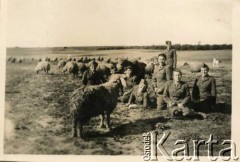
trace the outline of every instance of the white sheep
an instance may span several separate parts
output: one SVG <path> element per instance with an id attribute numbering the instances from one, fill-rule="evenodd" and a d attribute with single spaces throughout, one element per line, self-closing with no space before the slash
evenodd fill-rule
<path id="1" fill-rule="evenodd" d="M 221 63 L 221 61 L 215 58 L 213 60 L 213 68 L 219 68 L 219 63 Z"/>
<path id="2" fill-rule="evenodd" d="M 66 64 L 67 62 L 65 60 L 61 59 L 60 60 L 58 63 L 58 67 L 59 69 L 63 68 Z"/>
<path id="3" fill-rule="evenodd" d="M 126 83 L 122 75 L 118 74 L 113 74 L 108 82 L 98 85 L 86 86 L 76 89 L 73 93 L 71 97 L 70 104 L 71 105 L 70 110 L 73 122 L 72 129 L 73 127 L 73 137 L 82 136 L 83 125 L 94 116 L 102 115 L 101 123 L 101 127 L 105 127 L 105 114 L 107 117 L 107 125 L 109 129 L 111 129 L 110 120 L 110 115 L 113 111 L 117 105 L 117 103 L 119 95 L 119 91 L 122 90 L 123 86 L 126 87 Z"/>
<path id="4" fill-rule="evenodd" d="M 46 75 L 49 71 L 50 69 L 50 63 L 46 61 L 42 61 L 40 62 L 39 62 L 35 68 L 36 73 L 41 72 L 39 71 L 44 71 Z"/>
<path id="5" fill-rule="evenodd" d="M 79 71 L 78 67 L 77 63 L 76 63 L 72 61 L 69 62 L 68 61 L 64 67 L 63 66 L 63 71 L 64 73 L 67 72 L 71 75 L 75 77 L 78 75 L 78 69 Z"/>

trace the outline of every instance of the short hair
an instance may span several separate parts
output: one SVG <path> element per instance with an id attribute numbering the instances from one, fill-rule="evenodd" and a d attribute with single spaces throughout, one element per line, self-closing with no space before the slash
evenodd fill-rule
<path id="1" fill-rule="evenodd" d="M 166 61 L 166 54 L 164 53 L 160 53 L 159 55 L 158 53 L 158 58 L 161 57 L 163 57 Z"/>
<path id="2" fill-rule="evenodd" d="M 200 68 L 206 68 L 207 71 L 209 71 L 209 66 L 204 63 L 203 65 L 204 66 Z"/>
<path id="3" fill-rule="evenodd" d="M 182 74 L 182 73 L 180 69 L 174 69 L 173 72 L 178 72 L 181 76 Z"/>

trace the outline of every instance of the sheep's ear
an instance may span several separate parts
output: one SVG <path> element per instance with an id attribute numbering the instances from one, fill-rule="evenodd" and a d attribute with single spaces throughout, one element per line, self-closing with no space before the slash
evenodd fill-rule
<path id="1" fill-rule="evenodd" d="M 124 80 L 121 76 L 120 79 L 120 80 L 123 87 L 124 87 L 128 86 L 126 84 L 125 78 Z"/>

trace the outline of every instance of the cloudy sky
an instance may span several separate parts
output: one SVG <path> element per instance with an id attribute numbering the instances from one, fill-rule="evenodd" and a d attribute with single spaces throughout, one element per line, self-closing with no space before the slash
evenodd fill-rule
<path id="1" fill-rule="evenodd" d="M 187 43 L 196 45 L 199 41 L 203 44 L 215 44 L 232 43 L 232 1 L 230 0 L 144 0 L 8 0 L 7 13 L 7 46 L 12 47 L 16 46 L 23 47 L 40 47 L 63 46 L 90 46 L 113 45 L 154 45 L 164 44 L 165 40 L 172 40 L 173 44 L 178 43 L 182 44 Z"/>

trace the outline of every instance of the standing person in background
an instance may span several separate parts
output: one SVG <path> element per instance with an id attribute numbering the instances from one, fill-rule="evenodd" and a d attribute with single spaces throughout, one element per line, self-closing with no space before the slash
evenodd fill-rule
<path id="1" fill-rule="evenodd" d="M 166 108 L 166 103 L 163 99 L 163 94 L 164 88 L 166 81 L 170 80 L 171 76 L 171 71 L 168 65 L 166 65 L 166 55 L 163 53 L 162 53 L 158 55 L 157 64 L 156 62 L 154 66 L 153 81 L 153 87 L 156 94 L 157 100 L 157 108 L 161 110 L 165 108 Z"/>
<path id="2" fill-rule="evenodd" d="M 171 41 L 166 41 L 166 46 L 167 48 L 165 53 L 166 55 L 166 66 L 167 64 L 170 68 L 171 72 L 170 71 L 171 75 L 172 76 L 174 68 L 175 70 L 177 66 L 177 57 L 176 50 L 172 48 L 172 44 Z"/>

